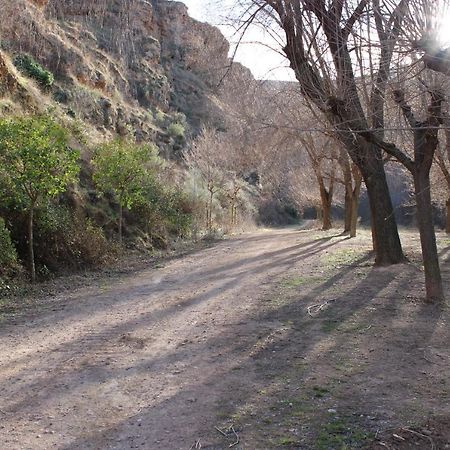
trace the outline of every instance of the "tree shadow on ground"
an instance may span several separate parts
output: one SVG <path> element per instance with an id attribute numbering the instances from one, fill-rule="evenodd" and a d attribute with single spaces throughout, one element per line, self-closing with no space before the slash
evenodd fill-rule
<path id="1" fill-rule="evenodd" d="M 275 310 L 264 314 L 257 314 L 258 333 L 245 332 L 239 335 L 239 339 L 226 333 L 207 343 L 209 348 L 213 348 L 218 352 L 224 351 L 229 355 L 233 355 L 236 362 L 228 371 L 220 372 L 214 377 L 205 379 L 200 383 L 189 386 L 163 403 L 141 413 L 113 430 L 108 430 L 117 437 L 125 430 L 132 429 L 137 421 L 156 425 L 160 414 L 166 414 L 170 409 L 170 404 L 177 405 L 176 420 L 182 420 L 192 407 L 185 399 L 191 397 L 204 397 L 203 393 L 222 385 L 217 391 L 222 393 L 227 391 L 233 395 L 222 398 L 212 395 L 208 395 L 207 402 L 212 400 L 221 405 L 221 413 L 230 415 L 244 404 L 254 402 L 254 395 L 267 389 L 268 386 L 277 385 L 280 372 L 285 374 L 289 372 L 293 358 L 291 347 L 295 347 L 295 360 L 308 358 L 315 353 L 317 346 L 326 341 L 327 335 L 320 336 L 321 321 L 305 326 L 305 330 L 299 333 L 304 324 L 314 320 L 306 313 L 308 301 L 315 299 L 315 295 L 331 287 L 336 280 L 352 272 L 353 268 L 348 267 L 328 281 L 313 289 L 308 296 Z M 393 274 L 386 276 L 375 270 L 368 279 L 364 280 L 349 292 L 334 301 L 330 313 L 336 308 L 340 311 L 339 321 L 343 322 L 355 313 L 355 309 L 360 309 L 370 303 L 370 299 L 343 307 L 348 295 L 355 293 L 361 294 L 361 289 L 368 289 L 373 297 L 393 280 Z M 154 445 L 161 445 L 164 449 L 164 442 L 156 443 L 159 436 L 155 435 L 140 444 L 152 448 L 148 440 L 155 438 Z M 207 444 L 215 448 L 226 448 L 222 441 L 213 437 L 214 442 Z M 168 355 L 169 360 L 183 361 L 183 350 L 176 355 Z M 67 448 L 88 445 L 90 439 L 71 444 Z M 168 363 L 166 359 L 159 362 L 152 361 L 156 370 Z M 305 331 L 308 327 L 314 330 L 315 341 L 306 339 L 310 332 Z M 193 353 L 200 355 L 206 350 L 201 344 Z M 273 329 L 274 318 L 285 332 L 278 334 L 280 327 Z M 284 325 L 287 321 L 292 322 L 295 316 L 299 317 L 286 329 Z M 277 405 L 268 405 L 265 400 L 264 405 L 265 410 Z M 241 373 L 246 373 L 247 381 L 243 381 Z M 196 363 L 195 359 L 188 362 L 195 367 Z M 360 262 L 367 261 L 367 257 L 363 257 Z M 93 442 L 99 438 L 92 435 Z M 180 409 L 180 403 L 186 406 Z M 210 436 L 212 430 L 206 430 Z M 196 403 L 195 408 L 202 406 Z M 257 404 L 252 408 L 258 408 Z M 375 277 L 377 282 L 373 283 Z"/>
<path id="2" fill-rule="evenodd" d="M 435 406 L 431 391 L 423 392 L 423 385 L 427 380 L 427 361 L 420 358 L 426 345 L 436 348 L 443 338 L 441 326 L 442 310 L 425 306 L 407 296 L 422 284 L 420 272 L 408 265 L 385 269 L 373 269 L 364 265 L 369 257 L 365 255 L 358 260 L 325 277 L 326 281 L 312 282 L 310 286 L 276 292 L 284 298 L 274 302 L 272 291 L 254 308 L 245 312 L 238 322 L 226 327 L 213 338 L 189 343 L 154 356 L 143 353 L 139 363 L 130 368 L 106 366 L 101 360 L 87 368 L 82 383 L 100 386 L 115 380 L 156 377 L 169 368 L 182 367 L 182 374 L 165 373 L 167 381 L 174 376 L 183 377 L 178 390 L 153 400 L 150 406 L 140 405 L 140 412 L 101 430 L 87 432 L 85 436 L 66 445 L 65 449 L 94 448 L 189 448 L 199 438 L 205 448 L 227 448 L 230 442 L 215 430 L 214 426 L 234 422 L 240 435 L 242 448 L 315 448 L 320 429 L 339 419 L 352 426 L 371 430 L 392 422 L 406 407 L 410 412 L 412 401 L 429 401 L 422 413 Z M 231 291 L 255 271 L 278 266 L 288 270 L 306 258 L 334 245 L 327 239 L 271 253 L 269 263 L 265 254 L 217 271 L 197 270 L 195 277 L 204 276 L 219 284 L 209 291 L 187 299 L 180 307 L 198 306 L 216 294 Z M 55 348 L 63 354 L 55 363 L 61 366 L 67 356 L 81 352 L 95 352 L 102 336 L 119 336 L 176 315 L 180 305 L 173 305 L 118 325 L 106 326 L 89 345 L 81 338 Z M 50 396 L 66 395 L 65 384 L 77 391 L 79 367 L 66 370 L 61 381 L 61 373 L 43 375 L 32 388 L 41 388 L 39 395 L 14 404 L 18 410 L 30 403 L 37 407 Z M 154 286 L 150 284 L 122 294 L 129 299 L 155 294 Z M 197 423 L 195 411 L 209 409 L 212 403 L 217 414 Z M 199 373 L 197 367 L 203 367 L 206 361 L 210 366 L 209 372 Z M 311 314 L 307 310 L 313 304 L 324 305 Z M 355 269 L 362 267 L 360 278 L 355 282 Z"/>

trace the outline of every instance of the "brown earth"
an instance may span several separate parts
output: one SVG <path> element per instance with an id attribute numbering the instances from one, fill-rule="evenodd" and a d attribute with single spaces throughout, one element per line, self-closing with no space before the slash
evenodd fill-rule
<path id="1" fill-rule="evenodd" d="M 97 281 L 95 286 L 80 288 L 47 300 L 51 306 L 4 319 L 0 332 L 0 448 L 5 449 L 226 449 L 261 449 L 290 448 L 294 449 L 399 448 L 450 448 L 449 370 L 450 366 L 448 307 L 426 306 L 423 302 L 423 271 L 417 261 L 418 239 L 413 233 L 402 233 L 410 263 L 388 268 L 372 268 L 370 253 L 370 237 L 367 231 L 352 241 L 335 232 L 289 230 L 263 231 L 223 241 L 212 247 L 169 262 L 164 267 L 143 270 L 131 275 Z M 450 240 L 441 234 L 439 242 L 447 291 L 450 277 Z"/>

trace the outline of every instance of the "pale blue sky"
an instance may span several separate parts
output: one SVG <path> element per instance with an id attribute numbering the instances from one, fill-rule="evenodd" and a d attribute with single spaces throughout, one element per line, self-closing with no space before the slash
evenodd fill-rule
<path id="1" fill-rule="evenodd" d="M 267 45 L 274 48 L 278 45 L 263 31 L 255 27 L 249 30 L 240 45 L 235 59 L 249 68 L 257 79 L 293 79 L 293 75 L 291 70 L 287 68 L 287 61 L 277 52 L 266 47 Z M 234 0 L 227 0 L 223 1 L 213 0 L 181 0 L 188 6 L 190 15 L 196 19 L 201 21 L 208 22 L 219 27 L 223 33 L 232 44 L 232 49 L 234 48 L 233 43 L 237 42 L 238 36 L 236 36 L 232 27 L 225 25 L 230 6 L 234 5 Z"/>

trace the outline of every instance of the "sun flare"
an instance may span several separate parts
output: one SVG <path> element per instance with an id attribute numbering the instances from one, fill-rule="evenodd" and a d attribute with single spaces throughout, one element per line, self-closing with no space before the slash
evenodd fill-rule
<path id="1" fill-rule="evenodd" d="M 436 18 L 437 26 L 437 36 L 439 43 L 442 47 L 450 47 L 450 6 L 446 5 L 441 9 L 439 16 Z"/>

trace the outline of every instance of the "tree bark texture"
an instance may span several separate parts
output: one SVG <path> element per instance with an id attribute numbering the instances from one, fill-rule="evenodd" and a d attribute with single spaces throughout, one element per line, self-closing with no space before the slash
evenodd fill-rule
<path id="1" fill-rule="evenodd" d="M 29 256 L 29 261 L 31 281 L 34 283 L 36 280 L 35 258 L 34 253 L 34 234 L 33 230 L 34 226 L 34 204 L 30 208 L 28 218 L 28 234 Z"/>
<path id="2" fill-rule="evenodd" d="M 365 157 L 365 163 L 359 166 L 366 186 L 370 204 L 371 218 L 374 248 L 376 256 L 375 261 L 376 265 L 382 265 L 397 264 L 404 261 L 404 257 L 399 236 L 392 203 L 386 177 L 382 158 L 381 151 L 374 146 L 367 144 L 364 151 Z"/>
<path id="3" fill-rule="evenodd" d="M 425 277 L 426 296 L 427 302 L 433 303 L 442 301 L 444 297 L 441 275 L 432 215 L 432 205 L 431 200 L 429 171 L 417 169 L 414 175 L 415 196 L 417 207 L 417 217 L 420 235 L 422 253 L 424 265 Z"/>

